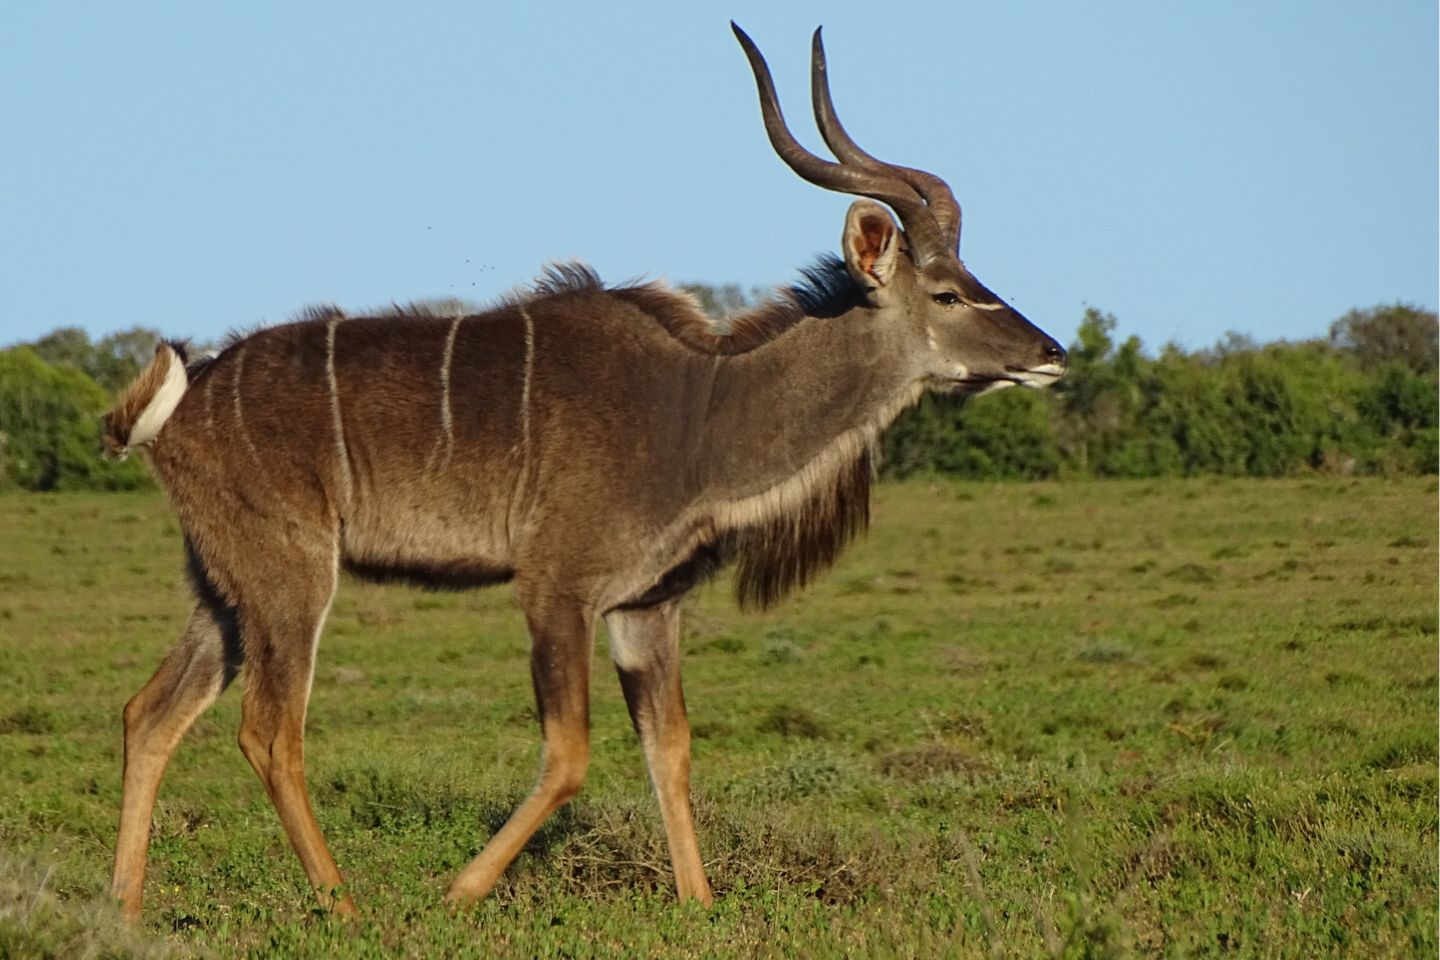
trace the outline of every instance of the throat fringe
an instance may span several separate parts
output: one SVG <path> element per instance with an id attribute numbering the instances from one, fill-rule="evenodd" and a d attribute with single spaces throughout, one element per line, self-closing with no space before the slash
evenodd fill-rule
<path id="1" fill-rule="evenodd" d="M 874 453 L 867 443 L 855 457 L 840 467 L 831 483 L 818 487 L 798 509 L 789 510 L 761 523 L 729 533 L 728 553 L 737 560 L 735 583 L 737 601 L 744 610 L 761 610 L 771 607 L 833 565 L 844 547 L 858 534 L 868 529 Z"/>

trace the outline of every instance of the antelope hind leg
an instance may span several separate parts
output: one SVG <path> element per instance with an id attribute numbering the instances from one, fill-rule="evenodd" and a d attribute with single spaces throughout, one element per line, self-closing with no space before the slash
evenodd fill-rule
<path id="1" fill-rule="evenodd" d="M 321 904 L 344 915 L 357 912 L 349 893 L 336 894 L 344 883 L 315 818 L 308 794 L 304 772 L 303 735 L 317 643 L 336 586 L 333 567 L 324 569 L 314 563 L 307 569 L 297 566 L 286 580 L 285 592 L 267 597 L 265 604 L 240 604 L 239 617 L 246 656 L 246 681 L 239 746 L 266 789 L 290 841 Z"/>
<path id="2" fill-rule="evenodd" d="M 178 643 L 167 655 L 153 676 L 127 704 L 124 711 L 124 764 L 122 800 L 111 894 L 119 901 L 124 917 L 133 923 L 141 916 L 143 887 L 153 806 L 167 763 L 189 727 L 215 700 L 234 675 L 238 655 L 232 619 L 213 602 L 198 602 Z"/>

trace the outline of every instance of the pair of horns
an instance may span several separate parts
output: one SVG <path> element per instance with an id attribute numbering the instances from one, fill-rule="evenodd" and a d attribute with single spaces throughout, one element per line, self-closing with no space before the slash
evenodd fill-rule
<path id="1" fill-rule="evenodd" d="M 783 118 L 767 63 L 750 37 L 732 21 L 731 26 L 749 61 L 756 80 L 766 132 L 777 154 L 802 178 L 824 188 L 867 197 L 888 204 L 900 218 L 918 263 L 957 253 L 962 213 L 948 185 L 941 178 L 927 172 L 880 161 L 858 146 L 841 125 L 831 100 L 820 28 L 813 34 L 811 73 L 812 100 L 816 123 L 826 144 L 840 162 L 830 162 L 811 153 L 795 140 Z"/>

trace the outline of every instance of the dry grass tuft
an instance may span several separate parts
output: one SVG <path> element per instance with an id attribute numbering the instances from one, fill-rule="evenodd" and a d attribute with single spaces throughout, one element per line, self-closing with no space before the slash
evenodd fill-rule
<path id="1" fill-rule="evenodd" d="M 8 960 L 31 958 L 65 958 L 69 960 L 106 960 L 168 958 L 187 956 L 169 943 L 144 936 L 123 924 L 118 911 L 105 897 L 62 897 L 55 892 L 56 868 L 35 862 L 0 858 L 0 956 Z"/>

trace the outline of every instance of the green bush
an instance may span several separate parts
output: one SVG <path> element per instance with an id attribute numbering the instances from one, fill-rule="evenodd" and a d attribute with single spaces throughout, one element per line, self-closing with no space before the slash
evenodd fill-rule
<path id="1" fill-rule="evenodd" d="M 1011 389 L 992 397 L 962 403 L 947 397 L 926 396 L 917 407 L 901 417 L 888 433 L 885 442 L 887 472 L 899 477 L 930 471 L 964 476 L 1039 479 L 1057 476 L 1063 459 L 1056 441 L 1056 424 L 1047 398 L 1038 392 Z"/>
<path id="2" fill-rule="evenodd" d="M 0 487 L 15 487 L 36 491 L 91 489 L 132 489 L 150 483 L 142 466 L 136 463 L 108 464 L 101 457 L 99 417 L 109 403 L 106 393 L 78 368 L 48 365 L 31 348 L 22 346 L 0 351 Z"/>

